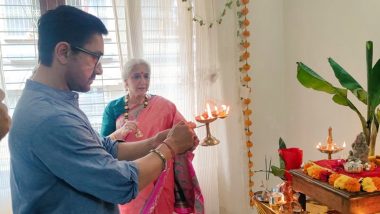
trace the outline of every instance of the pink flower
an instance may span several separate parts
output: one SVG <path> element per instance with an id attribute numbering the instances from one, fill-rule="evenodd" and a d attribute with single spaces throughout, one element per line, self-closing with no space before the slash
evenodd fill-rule
<path id="1" fill-rule="evenodd" d="M 326 170 L 322 170 L 320 173 L 320 180 L 326 182 L 328 181 L 329 177 L 332 173 L 330 171 Z"/>

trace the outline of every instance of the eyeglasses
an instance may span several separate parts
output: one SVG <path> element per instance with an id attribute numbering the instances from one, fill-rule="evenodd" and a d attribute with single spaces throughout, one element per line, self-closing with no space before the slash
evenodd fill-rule
<path id="1" fill-rule="evenodd" d="M 99 65 L 103 56 L 103 54 L 102 53 L 98 53 L 90 51 L 86 49 L 71 45 L 70 45 L 72 49 L 83 52 L 84 53 L 85 53 L 94 57 L 97 59 L 94 69 Z"/>

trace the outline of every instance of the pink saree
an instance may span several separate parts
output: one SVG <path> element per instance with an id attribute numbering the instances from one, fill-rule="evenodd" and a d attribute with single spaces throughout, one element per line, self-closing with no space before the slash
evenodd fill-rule
<path id="1" fill-rule="evenodd" d="M 119 205 L 120 214 L 135 214 L 139 213 L 146 214 L 150 213 L 165 214 L 180 213 L 178 214 L 194 213 L 199 214 L 204 213 L 204 201 L 192 163 L 193 155 L 192 151 L 181 155 L 177 155 L 174 160 L 168 160 L 168 169 L 160 174 L 158 179 L 150 184 L 140 192 L 136 198 L 127 204 Z M 137 118 L 130 118 L 136 120 L 139 128 L 142 132 L 144 136 L 141 138 L 136 138 L 135 133 L 129 133 L 124 140 L 127 142 L 136 141 L 151 137 L 160 131 L 168 129 L 184 119 L 182 115 L 177 110 L 175 105 L 161 96 L 152 96 L 148 103 L 148 106 L 140 112 Z M 120 115 L 116 122 L 116 129 L 120 128 L 124 122 L 123 115 Z"/>

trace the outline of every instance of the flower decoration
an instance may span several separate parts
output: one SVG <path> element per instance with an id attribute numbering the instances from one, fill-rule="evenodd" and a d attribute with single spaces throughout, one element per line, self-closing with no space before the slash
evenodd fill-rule
<path id="1" fill-rule="evenodd" d="M 372 180 L 377 190 L 380 190 L 380 178 L 378 177 L 372 177 Z"/>
<path id="2" fill-rule="evenodd" d="M 358 192 L 362 190 L 368 192 L 380 191 L 380 177 L 366 177 L 360 181 L 359 179 L 351 177 L 347 175 L 340 174 L 318 165 L 312 162 L 309 162 L 304 165 L 304 172 L 315 179 L 327 182 L 335 188 L 344 190 L 350 192 Z"/>
<path id="3" fill-rule="evenodd" d="M 247 16 L 249 11 L 248 6 L 249 0 L 237 0 L 236 3 L 237 9 L 237 13 L 239 28 L 237 34 L 240 39 L 240 52 L 239 61 L 241 65 L 239 67 L 241 87 L 241 94 L 240 98 L 242 102 L 242 109 L 244 125 L 245 141 L 251 143 L 247 143 L 248 155 L 248 163 L 251 163 L 253 158 L 252 149 L 253 146 L 252 135 L 253 134 L 252 129 L 253 122 L 250 118 L 252 113 L 250 106 L 251 102 L 250 95 L 251 97 L 251 89 L 250 84 L 252 80 L 250 76 L 251 66 L 248 61 L 250 54 L 248 50 L 250 46 L 250 42 L 248 41 L 250 36 L 250 32 L 248 28 L 251 23 Z M 255 173 L 251 173 L 252 168 L 249 168 L 249 184 L 252 180 Z M 252 208 L 255 204 L 250 196 L 250 205 Z M 253 191 L 253 185 L 249 187 L 249 192 Z"/>
<path id="4" fill-rule="evenodd" d="M 334 187 L 340 189 L 344 190 L 345 188 L 345 184 L 350 178 L 351 177 L 342 174 L 335 180 L 334 185 Z"/>
<path id="5" fill-rule="evenodd" d="M 333 173 L 327 170 L 322 170 L 324 171 L 321 171 L 319 176 L 321 181 L 328 182 L 329 178 L 329 176 Z"/>
<path id="6" fill-rule="evenodd" d="M 361 187 L 360 183 L 359 183 L 358 179 L 354 178 L 351 178 L 347 180 L 345 184 L 345 189 L 349 192 L 359 192 Z"/>
<path id="7" fill-rule="evenodd" d="M 367 177 L 363 179 L 362 182 L 363 190 L 367 192 L 373 192 L 377 190 L 377 189 L 374 182 L 373 182 L 372 178 L 368 177 Z"/>
<path id="8" fill-rule="evenodd" d="M 286 170 L 284 175 L 286 181 L 292 181 L 292 177 L 290 173 L 288 171 L 292 169 L 298 169 L 300 168 L 302 164 L 302 160 L 303 152 L 301 149 L 297 148 L 280 148 L 278 151 L 280 157 L 284 162 L 285 170 Z M 280 140 L 282 140 L 281 137 Z"/>
<path id="9" fill-rule="evenodd" d="M 335 181 L 340 175 L 341 174 L 336 173 L 332 173 L 329 178 L 328 181 L 328 182 L 330 185 L 334 185 Z"/>
<path id="10" fill-rule="evenodd" d="M 279 140 L 279 147 L 278 151 L 280 163 L 279 167 L 272 165 L 271 167 L 271 171 L 274 175 L 279 177 L 283 180 L 292 182 L 292 177 L 290 173 L 289 174 L 289 170 L 293 169 L 297 169 L 301 167 L 302 161 L 302 155 L 303 153 L 301 149 L 297 148 L 287 148 L 285 143 L 281 137 Z"/>

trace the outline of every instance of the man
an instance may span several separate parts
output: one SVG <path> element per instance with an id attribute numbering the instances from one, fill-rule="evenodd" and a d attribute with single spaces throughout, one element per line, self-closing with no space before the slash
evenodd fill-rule
<path id="1" fill-rule="evenodd" d="M 3 103 L 2 102 L 5 97 L 5 96 L 4 92 L 0 89 L 0 140 L 6 135 L 9 130 L 11 124 L 11 120 L 8 114 L 8 110 L 5 104 Z"/>
<path id="2" fill-rule="evenodd" d="M 78 94 L 72 91 L 87 92 L 96 76 L 102 74 L 101 58 L 104 51 L 103 35 L 108 33 L 106 28 L 98 18 L 73 7 L 67 6 L 61 6 L 53 10 L 49 11 L 38 20 L 38 34 L 39 66 L 31 79 L 27 80 L 25 88 L 16 107 L 13 117 L 13 125 L 9 135 L 9 147 L 11 155 L 11 190 L 14 213 L 118 213 L 117 203 L 126 203 L 134 198 L 142 188 L 157 178 L 161 171 L 165 169 L 167 160 L 177 153 L 183 153 L 192 147 L 194 134 L 192 129 L 182 123 L 178 125 L 168 132 L 161 132 L 153 138 L 146 140 L 142 143 L 118 143 L 108 138 L 100 138 L 92 128 L 86 116 L 78 107 Z"/>

